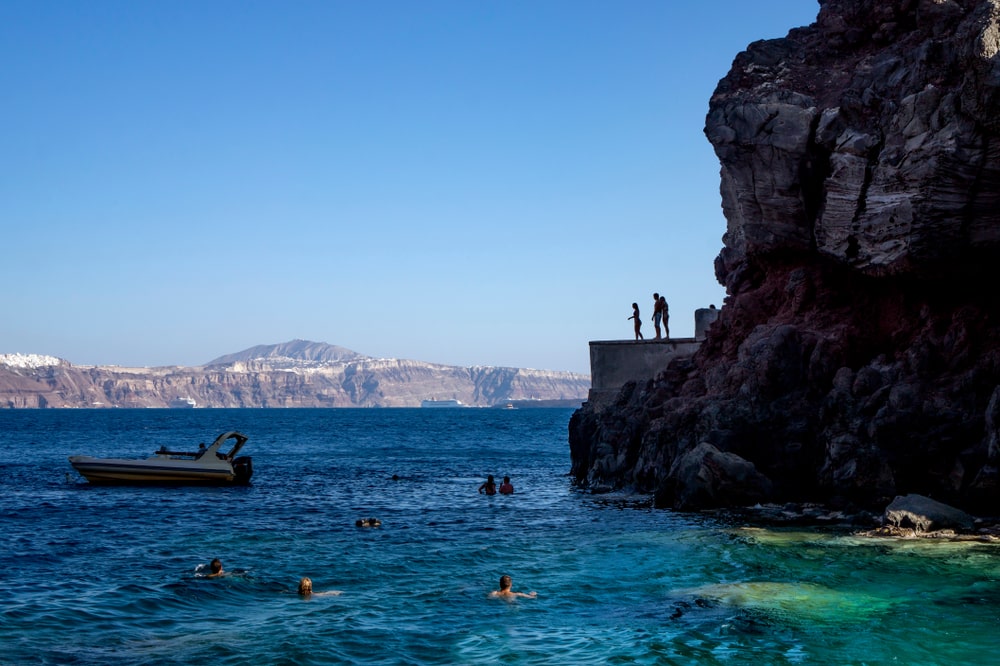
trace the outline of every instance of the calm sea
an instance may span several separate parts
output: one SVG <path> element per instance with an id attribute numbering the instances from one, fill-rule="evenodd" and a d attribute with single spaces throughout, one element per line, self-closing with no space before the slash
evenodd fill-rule
<path id="1" fill-rule="evenodd" d="M 1000 550 L 987 545 L 865 540 L 842 533 L 761 530 L 723 524 L 710 517 L 651 510 L 638 500 L 581 493 L 570 484 L 566 410 L 205 410 L 0 411 L 0 663 L 5 664 L 773 664 L 984 664 L 1000 656 Z M 232 428 L 250 436 L 244 452 L 254 457 L 255 481 L 245 488 L 159 488 L 91 487 L 68 465 L 67 455 L 144 457 L 160 446 L 197 446 Z M 537 598 L 508 602 L 487 597 L 503 573 L 513 576 L 515 590 L 537 591 Z M 487 497 L 476 493 L 487 474 L 512 476 L 515 495 Z M 311 576 L 316 590 L 341 590 L 342 595 L 301 598 L 294 591 L 300 576 Z M 214 556 L 233 574 L 216 580 L 198 574 Z M 354 520 L 371 516 L 383 520 L 378 529 L 356 528 Z"/>

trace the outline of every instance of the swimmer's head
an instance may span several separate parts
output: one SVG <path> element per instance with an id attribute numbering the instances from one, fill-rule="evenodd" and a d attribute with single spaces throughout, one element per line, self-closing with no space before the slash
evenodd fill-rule
<path id="1" fill-rule="evenodd" d="M 300 581 L 298 588 L 298 593 L 301 595 L 306 595 L 311 594 L 313 590 L 312 585 L 311 579 L 307 577 L 303 577 Z"/>
<path id="2" fill-rule="evenodd" d="M 503 575 L 500 579 L 499 584 L 501 590 L 509 590 L 512 586 L 512 580 L 511 576 L 507 575 Z"/>
<path id="3" fill-rule="evenodd" d="M 210 565 L 210 569 L 212 574 L 217 574 L 221 573 L 223 569 L 221 561 L 217 557 L 211 561 Z"/>

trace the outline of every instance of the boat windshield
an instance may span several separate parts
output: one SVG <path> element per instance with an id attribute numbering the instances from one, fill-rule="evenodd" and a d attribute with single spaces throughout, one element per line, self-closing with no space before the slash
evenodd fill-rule
<path id="1" fill-rule="evenodd" d="M 214 452 L 219 459 L 232 461 L 244 445 L 248 438 L 240 433 L 232 431 L 223 434 L 216 438 L 212 445 L 207 447 L 204 443 L 200 444 L 197 451 L 187 451 L 171 450 L 162 445 L 155 453 L 156 455 L 167 456 L 177 459 L 199 459 Z M 236 441 L 228 453 L 221 452 L 222 445 L 231 439 Z"/>

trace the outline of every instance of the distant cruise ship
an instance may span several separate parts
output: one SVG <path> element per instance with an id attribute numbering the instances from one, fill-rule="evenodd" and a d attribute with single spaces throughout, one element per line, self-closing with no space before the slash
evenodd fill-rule
<path id="1" fill-rule="evenodd" d="M 421 407 L 428 408 L 452 408 L 465 407 L 467 406 L 460 401 L 455 399 L 445 400 L 422 400 Z"/>
<path id="2" fill-rule="evenodd" d="M 194 408 L 198 405 L 195 400 L 191 398 L 178 398 L 170 401 L 169 406 L 171 408 Z"/>

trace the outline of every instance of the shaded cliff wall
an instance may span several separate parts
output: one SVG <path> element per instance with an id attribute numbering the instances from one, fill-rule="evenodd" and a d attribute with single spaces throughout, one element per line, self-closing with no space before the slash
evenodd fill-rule
<path id="1" fill-rule="evenodd" d="M 741 504 L 765 500 L 811 500 L 873 506 L 901 493 L 918 492 L 973 509 L 996 511 L 1000 457 L 1000 306 L 993 273 L 1000 258 L 1000 12 L 997 0 L 825 0 L 813 25 L 791 31 L 786 38 L 753 43 L 737 57 L 710 100 L 705 132 L 720 159 L 722 206 L 728 223 L 715 272 L 729 295 L 702 348 L 691 361 L 673 363 L 651 382 L 625 385 L 613 409 L 582 408 L 569 425 L 573 472 L 581 485 L 655 492 L 660 504 L 684 508 Z"/>

